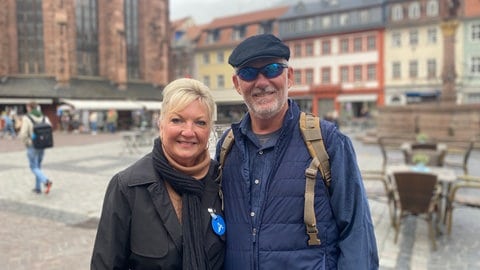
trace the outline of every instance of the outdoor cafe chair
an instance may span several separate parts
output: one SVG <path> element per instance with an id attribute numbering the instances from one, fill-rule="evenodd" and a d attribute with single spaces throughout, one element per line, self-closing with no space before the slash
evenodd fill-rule
<path id="1" fill-rule="evenodd" d="M 381 185 L 383 190 L 379 193 L 375 191 L 368 194 L 370 198 L 385 198 L 388 205 L 391 221 L 391 225 L 395 226 L 395 201 L 392 188 L 386 173 L 386 166 L 389 164 L 400 164 L 404 162 L 401 150 L 401 144 L 405 139 L 404 137 L 386 136 L 380 136 L 377 140 L 381 153 L 382 159 L 382 163 L 380 169 L 361 170 L 362 179 L 366 182 L 373 181 L 378 181 Z"/>
<path id="2" fill-rule="evenodd" d="M 441 187 L 437 181 L 437 176 L 434 174 L 419 172 L 397 172 L 393 174 L 396 197 L 398 200 L 397 206 L 399 213 L 395 218 L 395 243 L 397 243 L 400 227 L 402 220 L 408 216 L 423 216 L 428 224 L 429 237 L 432 243 L 433 250 L 436 250 L 436 242 L 435 238 L 437 234 L 438 224 L 440 217 L 440 201 Z M 433 222 L 435 216 L 435 227 Z"/>
<path id="3" fill-rule="evenodd" d="M 440 147 L 440 143 L 430 142 L 415 142 L 411 143 L 407 143 L 403 150 L 406 165 L 407 164 L 415 164 L 415 157 L 420 155 L 424 155 L 428 158 L 427 162 L 423 165 L 432 166 L 443 166 L 445 158 L 446 152 L 446 147 Z M 445 146 L 444 144 L 441 145 Z"/>
<path id="4" fill-rule="evenodd" d="M 458 177 L 458 180 L 451 187 L 448 195 L 446 213 L 446 221 L 447 231 L 449 235 L 451 234 L 452 224 L 452 219 L 453 211 L 455 206 L 463 206 L 480 208 L 480 176 L 463 175 Z"/>
<path id="5" fill-rule="evenodd" d="M 468 175 L 469 171 L 468 170 L 468 164 L 470 156 L 471 153 L 474 147 L 475 141 L 476 140 L 470 140 L 467 146 L 465 147 L 449 147 L 446 158 L 445 157 L 444 165 L 450 167 L 462 169 L 464 174 Z"/>

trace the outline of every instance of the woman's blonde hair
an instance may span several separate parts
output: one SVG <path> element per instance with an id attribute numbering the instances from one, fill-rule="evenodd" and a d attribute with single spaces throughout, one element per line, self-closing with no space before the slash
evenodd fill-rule
<path id="1" fill-rule="evenodd" d="M 209 126 L 212 127 L 214 119 L 214 108 L 215 104 L 209 88 L 204 84 L 198 80 L 187 78 L 181 78 L 171 82 L 163 89 L 163 100 L 159 120 L 162 121 L 167 114 L 179 112 L 186 108 L 191 103 L 196 100 L 205 105 L 206 106 L 209 119 Z"/>

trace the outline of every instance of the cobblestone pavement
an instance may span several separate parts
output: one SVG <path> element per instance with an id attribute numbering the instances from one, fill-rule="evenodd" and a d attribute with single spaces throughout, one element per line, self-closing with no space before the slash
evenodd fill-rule
<path id="1" fill-rule="evenodd" d="M 0 139 L 0 219 L 3 223 L 0 227 L 0 268 L 8 270 L 37 269 L 59 269 L 82 270 L 89 269 L 89 262 L 97 224 L 106 186 L 113 174 L 124 168 L 149 151 L 151 146 L 140 147 L 138 152 L 131 153 L 124 151 L 123 134 L 100 134 L 96 136 L 85 134 L 60 134 L 55 134 L 55 147 L 46 151 L 44 163 L 44 171 L 54 183 L 50 195 L 37 195 L 31 192 L 34 182 L 33 176 L 28 168 L 26 154 L 19 140 Z M 455 209 L 453 230 L 451 236 L 442 234 L 437 238 L 438 250 L 432 252 L 427 234 L 427 226 L 425 221 L 412 218 L 407 220 L 402 227 L 397 245 L 393 242 L 394 232 L 390 225 L 388 210 L 384 199 L 371 197 L 370 202 L 375 228 L 380 257 L 381 269 L 480 269 L 480 233 L 480 209 L 462 208 Z M 376 146 L 362 145 L 354 140 L 360 167 L 370 169 L 379 167 L 381 159 L 380 153 Z M 472 174 L 479 175 L 480 153 L 474 152 L 471 158 Z M 369 193 L 379 188 L 375 183 L 366 183 Z"/>

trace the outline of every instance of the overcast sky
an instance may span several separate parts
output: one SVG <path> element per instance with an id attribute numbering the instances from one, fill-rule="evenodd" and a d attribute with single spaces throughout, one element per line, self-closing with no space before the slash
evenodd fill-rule
<path id="1" fill-rule="evenodd" d="M 236 14 L 271 8 L 284 4 L 281 3 L 296 3 L 296 0 L 272 0 L 268 1 L 260 0 L 170 0 L 170 19 L 174 20 L 190 16 L 194 19 L 196 24 L 201 24 L 210 22 L 215 18 L 228 16 Z"/>

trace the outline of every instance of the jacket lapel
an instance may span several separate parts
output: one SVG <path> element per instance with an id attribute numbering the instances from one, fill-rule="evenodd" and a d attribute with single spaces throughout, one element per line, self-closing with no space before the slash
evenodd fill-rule
<path id="1" fill-rule="evenodd" d="M 177 217 L 169 196 L 164 184 L 162 180 L 161 180 L 154 183 L 147 188 L 149 192 L 151 197 L 156 211 L 160 217 L 168 233 L 172 239 L 178 251 L 182 251 L 182 227 Z"/>

